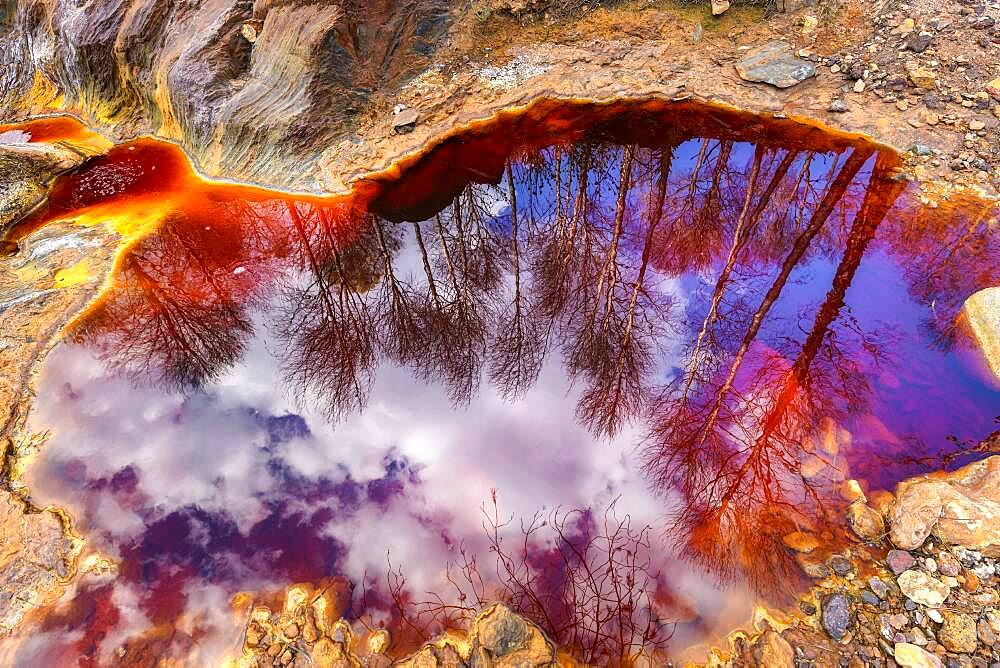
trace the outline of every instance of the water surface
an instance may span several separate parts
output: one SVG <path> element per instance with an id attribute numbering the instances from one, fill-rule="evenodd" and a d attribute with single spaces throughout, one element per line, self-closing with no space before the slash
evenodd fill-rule
<path id="1" fill-rule="evenodd" d="M 784 605 L 805 585 L 799 564 L 781 538 L 798 529 L 824 534 L 832 548 L 845 547 L 839 483 L 856 477 L 867 490 L 890 489 L 905 477 L 971 462 L 1000 412 L 1000 390 L 961 328 L 961 304 L 978 289 L 1000 284 L 1000 245 L 988 222 L 996 215 L 974 200 L 936 208 L 918 207 L 893 155 L 856 139 L 711 108 L 649 104 L 603 107 L 548 104 L 469 129 L 343 198 L 304 198 L 199 179 L 174 146 L 147 139 L 120 146 L 59 182 L 47 209 L 20 227 L 21 238 L 52 219 L 107 220 L 135 239 L 120 257 L 109 288 L 47 359 L 30 428 L 52 434 L 27 480 L 34 498 L 68 508 L 89 545 L 119 563 L 117 575 L 86 575 L 37 636 L 18 647 L 17 662 L 126 662 L 148 650 L 209 663 L 238 650 L 240 625 L 227 604 L 234 594 L 337 579 L 348 618 L 392 628 L 396 655 L 463 617 L 462 609 L 500 597 L 534 620 L 585 663 L 617 665 L 640 652 L 675 656 L 748 620 L 753 604 Z"/>

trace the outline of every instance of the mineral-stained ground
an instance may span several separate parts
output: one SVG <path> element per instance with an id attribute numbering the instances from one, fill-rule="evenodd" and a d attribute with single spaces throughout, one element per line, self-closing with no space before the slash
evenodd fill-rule
<path id="1" fill-rule="evenodd" d="M 983 1 L 713 3 L 547 0 L 308 1 L 0 0 L 0 405 L 0 654 L 5 665 L 663 665 L 667 660 L 741 666 L 994 666 L 1000 656 L 1000 251 L 997 199 L 1000 168 L 1000 8 Z"/>

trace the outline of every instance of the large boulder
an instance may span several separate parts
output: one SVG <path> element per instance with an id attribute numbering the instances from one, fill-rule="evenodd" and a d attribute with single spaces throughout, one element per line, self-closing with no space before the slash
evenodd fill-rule
<path id="1" fill-rule="evenodd" d="M 918 548 L 932 533 L 945 543 L 982 551 L 989 556 L 1000 556 L 1000 457 L 994 456 L 966 466 L 956 471 L 903 481 L 896 489 L 897 502 L 893 510 L 890 533 L 890 539 L 897 547 L 908 550 Z"/>
<path id="2" fill-rule="evenodd" d="M 997 378 L 1000 379 L 1000 287 L 994 287 L 979 291 L 967 299 L 964 305 L 964 314 L 976 341 L 983 352 L 988 365 Z"/>

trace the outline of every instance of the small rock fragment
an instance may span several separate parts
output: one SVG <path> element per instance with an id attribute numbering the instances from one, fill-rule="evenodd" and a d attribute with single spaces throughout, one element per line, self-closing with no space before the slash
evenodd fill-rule
<path id="1" fill-rule="evenodd" d="M 907 551 L 894 549 L 889 551 L 886 558 L 886 563 L 892 571 L 897 576 L 911 568 L 916 562 L 915 558 Z M 919 145 L 912 150 L 918 155 L 928 155 L 929 151 L 925 154 L 917 152 Z"/>
<path id="2" fill-rule="evenodd" d="M 988 83 L 985 87 L 985 90 L 990 96 L 999 101 L 1000 101 L 1000 77 Z"/>
<path id="3" fill-rule="evenodd" d="M 729 0 L 711 0 L 711 4 L 712 12 L 713 16 L 719 16 L 726 12 L 730 8 L 730 4 Z"/>
<path id="4" fill-rule="evenodd" d="M 937 77 L 932 71 L 922 67 L 915 67 L 907 70 L 907 74 L 910 81 L 916 87 L 930 90 L 934 88 Z"/>
<path id="5" fill-rule="evenodd" d="M 970 615 L 947 611 L 942 612 L 943 622 L 937 634 L 938 642 L 950 651 L 960 653 L 970 653 L 975 652 L 978 646 L 977 625 L 975 619 Z"/>
<path id="6" fill-rule="evenodd" d="M 828 111 L 832 113 L 847 113 L 850 109 L 849 105 L 842 99 L 834 99 L 828 107 Z"/>
<path id="7" fill-rule="evenodd" d="M 844 638 L 851 624 L 851 604 L 850 599 L 845 592 L 836 592 L 823 598 L 821 602 L 821 624 L 829 636 L 838 642 Z"/>
<path id="8" fill-rule="evenodd" d="M 828 565 L 833 572 L 839 576 L 844 577 L 854 572 L 854 566 L 850 559 L 840 555 L 833 555 L 827 562 Z"/>
<path id="9" fill-rule="evenodd" d="M 910 601 L 928 607 L 937 608 L 946 600 L 950 592 L 946 585 L 925 572 L 911 569 L 904 572 L 898 578 L 897 583 L 901 591 Z"/>
<path id="10" fill-rule="evenodd" d="M 911 18 L 907 17 L 900 22 L 892 32 L 904 36 L 909 35 L 915 28 L 915 21 Z"/>
<path id="11" fill-rule="evenodd" d="M 898 642 L 894 646 L 893 657 L 898 665 L 904 668 L 943 668 L 942 662 L 935 655 L 930 653 L 918 646 L 910 643 Z"/>
<path id="12" fill-rule="evenodd" d="M 241 25 L 241 34 L 248 42 L 252 44 L 256 43 L 260 35 L 260 32 L 263 26 L 263 21 L 257 20 L 250 20 Z"/>
<path id="13" fill-rule="evenodd" d="M 990 646 L 994 645 L 998 641 L 998 636 L 992 629 L 988 622 L 984 619 L 979 621 L 977 624 L 977 634 L 980 642 L 985 645 Z"/>
<path id="14" fill-rule="evenodd" d="M 412 132 L 419 119 L 419 113 L 414 109 L 405 109 L 394 115 L 393 122 L 393 129 L 396 134 L 404 134 Z"/>
<path id="15" fill-rule="evenodd" d="M 917 53 L 923 53 L 930 45 L 933 40 L 932 34 L 927 32 L 922 32 L 910 36 L 906 43 L 906 48 L 911 51 Z"/>
<path id="16" fill-rule="evenodd" d="M 862 501 L 856 501 L 847 508 L 847 520 L 850 527 L 857 536 L 866 541 L 873 541 L 881 538 L 885 532 L 885 525 L 883 516 Z"/>

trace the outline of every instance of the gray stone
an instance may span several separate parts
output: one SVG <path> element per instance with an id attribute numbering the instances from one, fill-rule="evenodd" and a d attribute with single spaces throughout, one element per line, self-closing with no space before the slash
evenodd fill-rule
<path id="1" fill-rule="evenodd" d="M 888 595 L 888 586 L 878 576 L 871 576 L 868 580 L 869 587 L 877 598 L 883 599 Z"/>
<path id="2" fill-rule="evenodd" d="M 864 603 L 875 606 L 879 604 L 880 600 L 877 596 L 870 591 L 861 591 L 861 598 Z"/>
<path id="3" fill-rule="evenodd" d="M 828 111 L 832 113 L 847 113 L 850 109 L 849 105 L 842 99 L 834 99 L 828 107 Z"/>
<path id="4" fill-rule="evenodd" d="M 779 88 L 788 88 L 816 75 L 816 69 L 814 65 L 793 55 L 792 46 L 780 40 L 770 42 L 748 52 L 735 66 L 740 77 L 746 81 L 766 83 Z"/>
<path id="5" fill-rule="evenodd" d="M 823 597 L 821 604 L 821 622 L 824 629 L 831 638 L 838 641 L 844 638 L 851 624 L 851 602 L 849 596 L 843 592 L 837 592 Z"/>
<path id="6" fill-rule="evenodd" d="M 911 35 L 906 42 L 906 48 L 911 51 L 918 53 L 921 53 L 927 49 L 933 40 L 933 36 L 930 33 L 922 32 L 921 33 Z"/>
<path id="7" fill-rule="evenodd" d="M 396 134 L 405 134 L 413 131 L 419 119 L 418 112 L 414 109 L 405 109 L 394 115 L 393 120 L 393 129 Z"/>
<path id="8" fill-rule="evenodd" d="M 828 565 L 833 572 L 838 576 L 845 577 L 855 571 L 854 566 L 850 559 L 840 555 L 833 555 L 827 562 Z"/>

